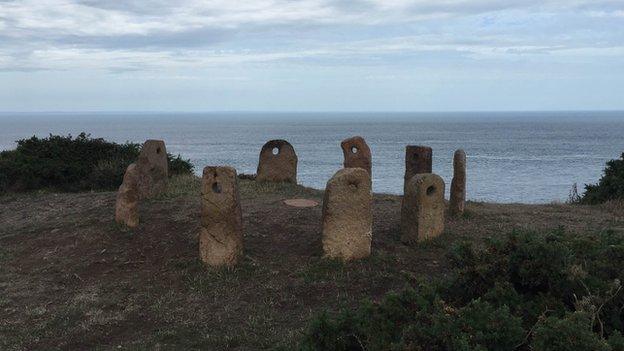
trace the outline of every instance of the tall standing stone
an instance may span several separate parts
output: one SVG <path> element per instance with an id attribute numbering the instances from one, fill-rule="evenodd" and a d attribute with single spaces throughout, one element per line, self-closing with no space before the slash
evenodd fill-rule
<path id="1" fill-rule="evenodd" d="M 361 136 L 356 136 L 351 138 L 346 139 L 341 142 L 341 146 L 344 156 L 344 168 L 361 168 L 366 170 L 371 175 L 372 162 L 370 149 L 365 140 Z"/>
<path id="2" fill-rule="evenodd" d="M 466 189 L 466 153 L 461 149 L 454 152 L 453 167 L 454 173 L 451 184 L 449 207 L 450 214 L 455 216 L 462 215 L 465 209 Z"/>
<path id="3" fill-rule="evenodd" d="M 243 251 L 243 238 L 242 215 L 237 179 L 236 169 L 229 167 L 204 167 L 201 189 L 202 202 L 201 217 L 201 229 L 199 239 L 199 250 L 202 261 L 211 266 L 233 266 L 241 259 Z"/>
<path id="4" fill-rule="evenodd" d="M 290 143 L 284 140 L 271 140 L 262 147 L 260 154 L 256 180 L 270 182 L 282 182 L 297 183 L 297 166 L 298 160 L 294 149 Z"/>
<path id="5" fill-rule="evenodd" d="M 432 147 L 409 145 L 406 146 L 405 163 L 404 188 L 404 194 L 408 182 L 413 176 L 417 174 L 432 173 Z"/>
<path id="6" fill-rule="evenodd" d="M 164 141 L 160 140 L 147 140 L 142 147 L 137 163 L 140 175 L 139 178 L 139 198 L 147 198 L 165 191 L 166 190 L 168 175 L 168 162 L 167 153 Z"/>
<path id="7" fill-rule="evenodd" d="M 323 249 L 326 256 L 333 258 L 339 258 L 347 261 L 366 257 L 370 255 L 372 236 L 372 204 L 371 181 L 369 173 L 362 168 L 345 168 L 337 172 L 327 183 L 324 197 L 322 214 L 323 220 L 322 235 Z"/>
<path id="8" fill-rule="evenodd" d="M 435 174 L 429 173 L 427 174 L 418 174 L 412 177 L 406 184 L 406 191 L 403 198 L 401 213 L 401 240 L 408 244 L 427 240 L 435 237 L 439 235 L 443 232 L 445 223 L 445 205 L 444 201 L 445 185 L 443 179 Z"/>
<path id="9" fill-rule="evenodd" d="M 132 228 L 137 227 L 139 223 L 138 206 L 139 197 L 138 188 L 138 184 L 139 174 L 137 165 L 133 163 L 128 166 L 124 175 L 122 184 L 117 192 L 115 212 L 115 219 L 118 224 Z"/>

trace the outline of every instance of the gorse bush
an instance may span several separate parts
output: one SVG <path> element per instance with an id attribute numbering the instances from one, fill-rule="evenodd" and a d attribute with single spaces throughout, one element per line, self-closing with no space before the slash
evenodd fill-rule
<path id="1" fill-rule="evenodd" d="M 115 189 L 121 184 L 126 167 L 137 160 L 141 146 L 133 143 L 120 144 L 109 142 L 99 138 L 95 139 L 84 133 L 76 137 L 51 135 L 47 138 L 34 137 L 17 141 L 17 146 L 15 150 L 4 151 L 0 153 L 0 192 L 13 191 L 24 191 L 48 188 L 67 191 Z M 189 161 L 168 154 L 170 174 L 182 174 L 191 173 L 193 168 Z"/>
<path id="2" fill-rule="evenodd" d="M 194 166 L 190 162 L 190 160 L 183 159 L 180 155 L 174 156 L 168 153 L 168 162 L 169 174 L 170 176 L 174 175 L 178 175 L 191 174 L 193 173 Z"/>
<path id="3" fill-rule="evenodd" d="M 559 351 L 582 350 L 608 351 L 612 350 L 607 341 L 592 331 L 592 326 L 589 318 L 586 314 L 579 312 L 567 314 L 564 318 L 550 317 L 537 323 L 535 330 L 533 334 L 532 349 L 543 351 Z"/>
<path id="4" fill-rule="evenodd" d="M 306 337 L 302 345 L 301 350 L 412 350 L 499 350 L 512 349 L 522 342 L 525 335 L 521 323 L 521 319 L 510 314 L 509 309 L 505 307 L 496 307 L 487 302 L 476 300 L 461 308 L 455 308 L 447 303 L 437 294 L 424 287 L 422 291 L 408 290 L 400 294 L 390 294 L 379 304 L 367 303 L 355 313 L 345 312 L 331 320 L 327 315 L 323 315 L 314 321 L 310 332 Z"/>
<path id="5" fill-rule="evenodd" d="M 591 204 L 595 204 L 617 199 L 624 199 L 624 152 L 620 158 L 608 161 L 605 168 L 603 177 L 599 180 L 598 184 L 592 185 L 585 185 L 585 193 L 581 200 L 582 203 Z"/>
<path id="6" fill-rule="evenodd" d="M 380 303 L 365 302 L 356 311 L 344 310 L 333 317 L 323 314 L 313 320 L 300 346 L 301 350 L 579 350 L 624 350 L 624 294 L 620 283 L 624 277 L 624 234 L 613 232 L 588 235 L 569 234 L 559 229 L 544 233 L 513 233 L 501 239 L 488 241 L 484 247 L 476 248 L 469 244 L 456 245 L 449 253 L 453 271 L 449 277 L 434 283 L 424 283 L 398 294 L 389 294 Z"/>

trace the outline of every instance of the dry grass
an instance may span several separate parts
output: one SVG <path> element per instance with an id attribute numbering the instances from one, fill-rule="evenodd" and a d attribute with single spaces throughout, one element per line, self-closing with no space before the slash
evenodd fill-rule
<path id="1" fill-rule="evenodd" d="M 623 217 L 624 215 L 624 200 L 619 199 L 621 200 L 612 200 L 608 201 L 601 205 L 600 206 L 602 209 L 614 215 L 619 217 Z"/>
<path id="2" fill-rule="evenodd" d="M 323 192 L 287 184 L 259 184 L 249 180 L 239 181 L 244 216 L 245 238 L 245 259 L 234 269 L 207 269 L 198 260 L 197 234 L 199 229 L 199 179 L 195 177 L 173 178 L 166 194 L 140 204 L 141 225 L 130 232 L 113 223 L 114 193 L 82 193 L 74 194 L 40 193 L 3 197 L 0 207 L 0 350 L 51 349 L 220 349 L 251 350 L 294 345 L 309 319 L 324 309 L 333 311 L 342 306 L 355 306 L 362 298 L 378 299 L 387 292 L 415 284 L 416 280 L 442 277 L 447 271 L 446 250 L 455 242 L 466 240 L 480 242 L 485 236 L 495 236 L 515 230 L 544 230 L 563 226 L 570 232 L 599 231 L 607 229 L 624 230 L 623 206 L 621 202 L 594 206 L 558 204 L 538 205 L 468 203 L 466 213 L 460 218 L 447 220 L 446 233 L 431 242 L 409 248 L 399 242 L 400 196 L 375 195 L 373 255 L 367 259 L 346 264 L 322 258 L 320 239 L 321 208 L 293 208 L 281 204 L 283 198 L 300 197 L 321 199 Z"/>

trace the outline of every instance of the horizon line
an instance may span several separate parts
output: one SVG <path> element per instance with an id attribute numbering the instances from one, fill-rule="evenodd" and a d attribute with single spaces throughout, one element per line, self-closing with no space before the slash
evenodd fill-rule
<path id="1" fill-rule="evenodd" d="M 291 113 L 306 114 L 329 113 L 396 113 L 396 114 L 421 113 L 441 114 L 446 113 L 542 113 L 546 112 L 551 113 L 572 113 L 587 112 L 616 113 L 620 112 L 624 113 L 624 109 L 551 109 L 539 110 L 534 110 L 43 110 L 21 111 L 0 111 L 0 114 L 75 114 L 90 113 L 113 114 L 131 113 L 142 114 L 156 113 L 157 114 L 179 113 L 192 114 L 200 114 L 205 113 L 209 114 L 222 113 L 267 113 L 286 114 Z"/>

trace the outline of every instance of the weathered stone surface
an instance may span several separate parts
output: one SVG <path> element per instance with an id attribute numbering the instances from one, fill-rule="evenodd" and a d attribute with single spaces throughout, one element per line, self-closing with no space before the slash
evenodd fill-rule
<path id="1" fill-rule="evenodd" d="M 404 187 L 404 193 L 408 182 L 415 174 L 432 173 L 432 151 L 431 147 L 423 146 L 418 146 L 408 145 L 406 147 L 405 164 Z"/>
<path id="2" fill-rule="evenodd" d="M 236 169 L 229 167 L 204 167 L 201 190 L 202 201 L 201 220 L 201 229 L 199 239 L 200 256 L 203 262 L 211 266 L 234 266 L 242 256 L 243 250 L 243 232 L 241 207 L 237 182 Z"/>
<path id="3" fill-rule="evenodd" d="M 372 231 L 372 204 L 371 179 L 368 172 L 360 168 L 346 168 L 339 171 L 328 181 L 325 192 L 322 214 L 323 218 L 322 239 L 325 256 L 350 260 L 362 258 L 369 256 L 371 251 Z"/>
<path id="4" fill-rule="evenodd" d="M 370 176 L 371 172 L 372 162 L 370 149 L 365 140 L 361 136 L 357 136 L 346 139 L 341 142 L 341 146 L 344 156 L 344 168 L 361 168 L 366 170 Z"/>
<path id="5" fill-rule="evenodd" d="M 449 207 L 450 214 L 456 216 L 463 214 L 465 208 L 466 190 L 466 153 L 462 149 L 455 151 L 453 165 L 454 173 L 451 185 Z"/>
<path id="6" fill-rule="evenodd" d="M 406 191 L 403 198 L 401 213 L 401 240 L 408 244 L 426 240 L 438 236 L 443 232 L 445 223 L 445 205 L 444 200 L 445 184 L 441 177 L 435 174 L 430 173 L 426 174 L 418 174 L 412 177 L 406 184 Z"/>
<path id="7" fill-rule="evenodd" d="M 139 188 L 139 198 L 148 198 L 152 196 L 163 192 L 166 190 L 168 175 L 168 162 L 165 144 L 162 140 L 147 140 L 142 147 L 137 163 L 139 170 L 139 178 L 138 182 Z"/>
<path id="8" fill-rule="evenodd" d="M 262 147 L 260 154 L 256 180 L 270 182 L 284 182 L 297 183 L 297 164 L 298 160 L 294 149 L 291 144 L 284 140 L 271 140 Z"/>
<path id="9" fill-rule="evenodd" d="M 133 163 L 128 166 L 124 175 L 122 184 L 117 192 L 115 212 L 115 219 L 118 224 L 127 226 L 131 228 L 137 227 L 139 223 L 138 208 L 139 195 L 138 192 L 138 182 L 139 174 L 137 165 Z"/>

